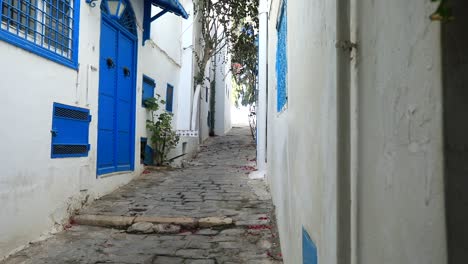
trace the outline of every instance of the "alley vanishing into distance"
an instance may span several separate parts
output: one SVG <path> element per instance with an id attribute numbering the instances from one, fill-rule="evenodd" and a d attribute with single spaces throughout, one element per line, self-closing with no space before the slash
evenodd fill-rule
<path id="1" fill-rule="evenodd" d="M 210 138 L 201 148 L 195 159 L 185 163 L 182 169 L 147 171 L 141 176 L 123 187 L 85 207 L 63 231 L 44 241 L 29 244 L 30 246 L 7 259 L 1 264 L 26 263 L 31 264 L 54 263 L 117 263 L 122 264 L 141 263 L 169 264 L 173 263 L 196 264 L 233 263 L 282 263 L 271 198 L 264 180 L 251 180 L 248 175 L 254 170 L 255 148 L 249 129 L 236 127 L 226 136 Z"/>

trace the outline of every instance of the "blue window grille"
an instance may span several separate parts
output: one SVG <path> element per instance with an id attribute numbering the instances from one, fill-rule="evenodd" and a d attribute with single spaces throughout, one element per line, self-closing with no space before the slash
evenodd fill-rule
<path id="1" fill-rule="evenodd" d="M 174 87 L 172 85 L 168 84 L 167 86 L 166 95 L 166 111 L 171 112 L 173 112 L 173 103 L 174 91 Z"/>
<path id="2" fill-rule="evenodd" d="M 81 157 L 87 156 L 90 148 L 89 141 L 89 125 L 91 118 L 89 110 L 87 109 L 75 107 L 57 103 L 54 103 L 53 108 L 52 128 L 51 133 L 52 138 L 51 147 L 51 157 L 54 158 Z"/>
<path id="3" fill-rule="evenodd" d="M 277 32 L 278 37 L 276 59 L 276 66 L 277 88 L 277 112 L 281 112 L 286 106 L 288 99 L 288 95 L 287 78 L 288 72 L 287 49 L 287 0 L 283 0 L 281 11 L 278 23 Z"/>
<path id="4" fill-rule="evenodd" d="M 154 97 L 154 92 L 156 85 L 155 81 L 149 77 L 145 76 L 143 76 L 143 91 L 142 100 L 142 104 L 143 108 L 145 106 L 144 104 L 145 100 L 149 99 Z"/>
<path id="5" fill-rule="evenodd" d="M 121 5 L 122 5 L 126 6 L 122 14 L 121 13 L 117 21 L 117 22 L 130 33 L 134 36 L 137 36 L 137 29 L 135 21 L 136 21 L 135 14 L 129 0 L 121 0 Z M 109 15 L 110 14 L 109 5 L 116 5 L 115 1 L 102 0 L 101 3 L 100 8 L 103 13 L 107 15 Z"/>
<path id="6" fill-rule="evenodd" d="M 0 16 L 0 40 L 5 41 L 41 56 L 75 69 L 78 67 L 78 36 L 79 14 L 79 0 L 0 0 L 1 11 Z"/>
<path id="7" fill-rule="evenodd" d="M 317 249 L 314 243 L 311 239 L 307 232 L 303 229 L 302 249 L 303 253 L 303 264 L 318 264 Z"/>

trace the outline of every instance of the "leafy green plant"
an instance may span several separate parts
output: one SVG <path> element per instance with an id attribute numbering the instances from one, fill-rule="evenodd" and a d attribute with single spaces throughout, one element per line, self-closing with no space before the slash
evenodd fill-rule
<path id="1" fill-rule="evenodd" d="M 434 21 L 440 21 L 447 22 L 453 20 L 454 18 L 452 14 L 452 10 L 449 4 L 449 0 L 430 0 L 433 2 L 440 2 L 438 7 L 436 11 L 432 14 L 431 13 L 430 19 Z"/>
<path id="2" fill-rule="evenodd" d="M 245 19 L 233 33 L 235 36 L 232 46 L 232 66 L 233 78 L 235 90 L 236 106 L 238 106 L 239 99 L 242 99 L 240 103 L 244 106 L 255 104 L 257 98 L 256 93 L 256 88 L 258 69 L 258 10 L 255 10 L 255 19 Z"/>
<path id="3" fill-rule="evenodd" d="M 199 36 L 196 40 L 194 55 L 197 68 L 194 75 L 194 90 L 199 86 L 203 86 L 206 80 L 210 83 L 211 92 L 210 105 L 211 116 L 210 121 L 210 135 L 214 135 L 215 118 L 214 111 L 216 109 L 215 90 L 214 82 L 207 76 L 205 70 L 210 60 L 216 61 L 216 56 L 222 54 L 226 51 L 229 55 L 233 53 L 232 49 L 239 35 L 238 31 L 247 19 L 258 25 L 258 10 L 259 0 L 194 0 L 194 11 L 198 29 L 200 32 Z M 243 47 L 237 46 L 237 50 Z"/>
<path id="4" fill-rule="evenodd" d="M 161 97 L 158 93 L 155 98 L 150 98 L 145 100 L 144 103 L 145 106 L 150 113 L 150 118 L 146 122 L 146 126 L 148 130 L 151 135 L 151 143 L 154 152 L 153 155 L 156 166 L 161 166 L 167 163 L 167 156 L 170 150 L 176 147 L 179 142 L 180 138 L 172 129 L 172 125 L 173 113 L 163 112 L 159 111 L 161 106 L 165 105 L 165 101 L 161 99 Z"/>

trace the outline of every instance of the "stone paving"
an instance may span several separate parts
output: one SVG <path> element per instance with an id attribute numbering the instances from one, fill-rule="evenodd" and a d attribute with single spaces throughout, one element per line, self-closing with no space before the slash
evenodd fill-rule
<path id="1" fill-rule="evenodd" d="M 0 264 L 25 263 L 29 264 L 56 263 L 118 263 L 179 264 L 250 263 L 282 263 L 273 205 L 264 180 L 252 180 L 247 176 L 254 168 L 255 148 L 248 128 L 235 128 L 227 136 L 210 138 L 201 148 L 195 159 L 184 164 L 183 168 L 149 172 L 116 191 L 96 201 L 79 212 L 80 215 L 118 216 L 135 217 L 181 217 L 197 219 L 209 217 L 232 219 L 232 223 L 211 227 L 181 227 L 171 234 L 162 234 L 158 232 L 132 233 L 132 227 L 117 229 L 93 226 L 75 225 L 45 241 L 31 244 L 28 248 L 15 254 Z"/>

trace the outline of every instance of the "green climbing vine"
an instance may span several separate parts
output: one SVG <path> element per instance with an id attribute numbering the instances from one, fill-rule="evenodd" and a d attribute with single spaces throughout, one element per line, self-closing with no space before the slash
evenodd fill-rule
<path id="1" fill-rule="evenodd" d="M 433 2 L 439 2 L 439 6 L 433 14 L 431 14 L 430 19 L 434 21 L 438 21 L 447 22 L 453 20 L 454 18 L 452 14 L 452 10 L 449 3 L 449 0 L 430 0 Z"/>

